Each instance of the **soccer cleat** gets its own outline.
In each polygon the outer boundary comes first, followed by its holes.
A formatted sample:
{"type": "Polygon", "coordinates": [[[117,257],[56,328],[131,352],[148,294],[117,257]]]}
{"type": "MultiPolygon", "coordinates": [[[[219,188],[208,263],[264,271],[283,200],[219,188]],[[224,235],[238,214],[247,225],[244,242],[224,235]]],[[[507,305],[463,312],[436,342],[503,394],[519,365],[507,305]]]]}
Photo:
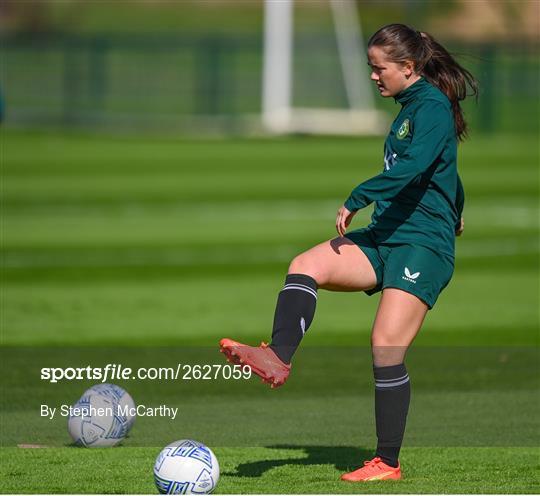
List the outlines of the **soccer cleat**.
{"type": "Polygon", "coordinates": [[[264,341],[259,347],[248,346],[237,342],[227,338],[220,340],[220,350],[226,357],[228,361],[236,364],[249,366],[253,372],[262,378],[263,382],[270,384],[272,388],[279,387],[285,383],[289,375],[291,366],[284,363],[264,341]]]}
{"type": "Polygon", "coordinates": [[[401,479],[401,473],[400,466],[396,467],[392,467],[384,463],[379,457],[376,457],[371,460],[364,462],[364,466],[352,472],[343,474],[341,480],[352,482],[384,480],[388,480],[390,479],[397,480],[401,479]]]}

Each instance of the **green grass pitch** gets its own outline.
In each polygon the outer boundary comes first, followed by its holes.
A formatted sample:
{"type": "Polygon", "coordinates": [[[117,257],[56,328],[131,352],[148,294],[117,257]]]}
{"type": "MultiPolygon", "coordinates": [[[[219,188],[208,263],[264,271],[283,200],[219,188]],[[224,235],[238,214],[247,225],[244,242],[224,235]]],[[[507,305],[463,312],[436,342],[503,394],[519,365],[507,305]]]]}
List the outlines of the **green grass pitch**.
{"type": "MultiPolygon", "coordinates": [[[[191,351],[219,361],[216,344],[224,335],[256,343],[269,337],[275,300],[292,256],[334,235],[335,212],[354,185],[381,170],[382,139],[178,140],[1,131],[2,180],[2,388],[0,489],[1,493],[153,493],[152,463],[165,442],[192,437],[212,446],[222,466],[217,493],[531,493],[540,492],[539,450],[538,317],[538,149],[536,136],[474,137],[461,147],[459,165],[466,191],[465,235],[457,241],[456,272],[428,318],[410,353],[413,400],[401,459],[405,480],[366,486],[341,483],[338,476],[371,455],[374,444],[372,391],[368,344],[377,298],[358,294],[321,293],[316,318],[297,357],[289,384],[271,392],[255,381],[242,384],[123,384],[137,400],[156,402],[165,397],[184,406],[178,421],[139,418],[129,438],[119,447],[102,451],[71,448],[64,421],[37,421],[35,407],[24,404],[25,395],[69,402],[88,385],[72,383],[54,388],[37,380],[30,363],[14,365],[27,352],[57,360],[107,352],[126,361],[160,349],[191,351]],[[49,448],[18,449],[18,443],[40,443],[49,448]]],[[[353,227],[366,224],[371,208],[356,215],[353,227]]]]}

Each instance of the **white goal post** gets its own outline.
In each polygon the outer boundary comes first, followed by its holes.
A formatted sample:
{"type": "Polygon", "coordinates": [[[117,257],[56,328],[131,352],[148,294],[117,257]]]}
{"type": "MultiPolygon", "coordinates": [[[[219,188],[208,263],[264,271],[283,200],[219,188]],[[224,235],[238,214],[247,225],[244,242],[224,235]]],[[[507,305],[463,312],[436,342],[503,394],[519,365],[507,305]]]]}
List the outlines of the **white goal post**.
{"type": "Polygon", "coordinates": [[[363,51],[363,43],[357,9],[354,0],[327,0],[331,8],[342,78],[348,106],[344,108],[316,108],[296,107],[292,101],[292,94],[294,85],[293,66],[294,0],[265,0],[264,31],[264,53],[262,91],[262,124],[268,132],[278,134],[295,133],[353,135],[368,134],[375,135],[384,133],[388,124],[385,114],[375,108],[373,93],[363,51]]]}

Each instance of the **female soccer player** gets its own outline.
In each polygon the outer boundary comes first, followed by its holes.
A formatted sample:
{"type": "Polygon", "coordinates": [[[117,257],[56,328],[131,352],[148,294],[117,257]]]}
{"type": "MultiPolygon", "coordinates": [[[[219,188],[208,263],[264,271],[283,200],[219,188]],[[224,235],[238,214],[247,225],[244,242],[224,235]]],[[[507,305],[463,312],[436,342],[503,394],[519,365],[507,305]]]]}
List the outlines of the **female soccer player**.
{"type": "Polygon", "coordinates": [[[440,293],[450,281],[454,267],[454,240],[463,230],[462,211],[465,197],[457,171],[457,143],[465,137],[467,128],[460,105],[469,88],[477,95],[477,81],[431,36],[400,23],[382,27],[368,42],[368,58],[372,79],[382,97],[394,97],[401,107],[384,145],[384,168],[381,173],[357,186],[337,212],[336,227],[339,237],[322,243],[293,259],[277,302],[271,344],[251,347],[226,338],[220,341],[221,350],[230,361],[247,365],[274,388],[284,384],[290,372],[292,357],[314,317],[318,290],[382,292],[371,335],[375,391],[376,428],[378,441],[375,457],[357,470],[343,475],[341,480],[360,481],[401,479],[398,457],[403,438],[410,397],[410,385],[404,359],[407,350],[419,331],[427,311],[433,307],[440,293]],[[345,233],[356,212],[373,202],[376,206],[368,227],[345,233]]]}

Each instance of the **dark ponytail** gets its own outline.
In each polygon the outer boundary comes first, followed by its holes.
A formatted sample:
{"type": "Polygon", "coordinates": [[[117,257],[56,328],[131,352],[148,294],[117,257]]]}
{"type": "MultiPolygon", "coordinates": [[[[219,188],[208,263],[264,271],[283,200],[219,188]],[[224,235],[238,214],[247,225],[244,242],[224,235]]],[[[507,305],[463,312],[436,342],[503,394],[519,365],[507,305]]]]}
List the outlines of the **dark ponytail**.
{"type": "Polygon", "coordinates": [[[453,111],[457,138],[462,141],[467,135],[467,125],[459,102],[471,95],[478,96],[478,83],[472,74],[458,63],[449,52],[428,33],[416,31],[412,28],[402,24],[390,24],[377,31],[369,40],[368,47],[375,46],[382,48],[391,61],[399,63],[412,60],[416,73],[421,75],[429,82],[440,89],[449,98],[453,111]],[[471,93],[466,92],[470,87],[471,93]]]}

